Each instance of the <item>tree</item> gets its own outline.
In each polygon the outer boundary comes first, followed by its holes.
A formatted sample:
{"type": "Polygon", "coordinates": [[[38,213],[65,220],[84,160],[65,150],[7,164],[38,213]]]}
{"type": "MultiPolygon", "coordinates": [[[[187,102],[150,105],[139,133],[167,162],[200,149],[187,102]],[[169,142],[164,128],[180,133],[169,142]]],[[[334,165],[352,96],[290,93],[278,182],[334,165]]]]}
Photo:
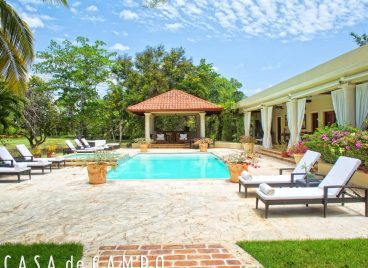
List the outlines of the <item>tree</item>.
{"type": "Polygon", "coordinates": [[[75,135],[86,135],[87,124],[86,119],[94,116],[92,109],[100,97],[98,90],[105,83],[110,79],[111,72],[110,67],[112,63],[111,58],[117,54],[109,52],[105,47],[105,43],[101,41],[97,41],[91,44],[87,38],[81,37],[77,37],[76,44],[66,40],[60,44],[54,41],[51,42],[47,50],[38,53],[38,57],[43,60],[39,63],[34,65],[34,70],[38,73],[44,74],[50,76],[48,83],[48,88],[58,95],[56,102],[75,135]]]}
{"type": "Polygon", "coordinates": [[[0,134],[5,133],[11,126],[15,127],[16,125],[16,118],[20,117],[21,113],[20,106],[21,108],[21,101],[19,97],[14,94],[7,88],[7,84],[3,81],[0,81],[0,124],[2,128],[0,134]]]}
{"type": "Polygon", "coordinates": [[[368,44],[368,35],[364,33],[361,35],[355,34],[357,33],[352,32],[350,35],[353,37],[355,42],[360,46],[362,46],[368,44]]]}
{"type": "Polygon", "coordinates": [[[21,122],[21,128],[20,133],[27,138],[30,144],[31,148],[35,148],[45,142],[47,137],[51,134],[56,125],[58,113],[54,104],[51,92],[47,91],[47,84],[40,78],[33,76],[30,80],[28,89],[25,93],[25,102],[21,122]]]}
{"type": "MultiPolygon", "coordinates": [[[[22,20],[15,10],[4,0],[0,0],[0,59],[1,57],[0,66],[0,70],[1,76],[8,84],[9,89],[13,92],[17,92],[18,93],[25,90],[27,81],[28,66],[32,61],[34,57],[33,44],[33,36],[31,31],[26,22],[22,20]]],[[[60,3],[66,6],[67,4],[67,0],[44,0],[44,2],[55,3],[60,3]]]]}

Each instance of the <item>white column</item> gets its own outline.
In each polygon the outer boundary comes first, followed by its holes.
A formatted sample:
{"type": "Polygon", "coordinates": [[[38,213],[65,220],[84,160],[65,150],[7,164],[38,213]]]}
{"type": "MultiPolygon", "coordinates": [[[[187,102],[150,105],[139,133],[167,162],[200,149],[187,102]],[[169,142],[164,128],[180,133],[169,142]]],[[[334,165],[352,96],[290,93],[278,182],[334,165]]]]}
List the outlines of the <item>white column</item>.
{"type": "Polygon", "coordinates": [[[150,134],[150,130],[151,118],[150,120],[151,116],[151,113],[145,113],[145,136],[146,142],[150,142],[151,141],[150,134]]]}
{"type": "Polygon", "coordinates": [[[206,113],[202,112],[200,114],[199,112],[200,120],[200,137],[203,138],[205,137],[205,117],[206,113]]]}
{"type": "Polygon", "coordinates": [[[290,134],[289,143],[288,142],[288,147],[290,147],[297,143],[298,130],[297,117],[297,101],[294,99],[286,103],[287,111],[287,121],[290,134]]]}
{"type": "Polygon", "coordinates": [[[244,112],[244,135],[246,136],[250,136],[250,132],[251,116],[251,112],[244,112]]]}
{"type": "Polygon", "coordinates": [[[150,133],[153,134],[154,134],[154,122],[155,116],[152,114],[151,113],[150,120],[150,133]]]}

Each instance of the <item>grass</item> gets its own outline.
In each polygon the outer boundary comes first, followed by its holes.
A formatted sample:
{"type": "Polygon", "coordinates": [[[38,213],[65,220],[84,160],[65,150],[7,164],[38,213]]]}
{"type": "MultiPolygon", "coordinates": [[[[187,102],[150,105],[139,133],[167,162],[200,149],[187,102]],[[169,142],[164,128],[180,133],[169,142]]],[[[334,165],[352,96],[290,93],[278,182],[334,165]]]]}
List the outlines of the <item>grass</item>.
{"type": "Polygon", "coordinates": [[[74,267],[76,267],[76,262],[82,258],[83,252],[83,247],[81,244],[73,243],[58,244],[50,243],[42,243],[38,244],[4,244],[0,245],[0,268],[4,268],[4,260],[7,255],[11,256],[11,259],[8,259],[8,267],[25,267],[29,268],[44,267],[49,267],[50,255],[54,261],[55,267],[66,267],[66,262],[71,259],[71,256],[73,256],[74,267]],[[20,266],[21,256],[24,256],[25,264],[27,265],[20,266]],[[34,257],[39,255],[38,261],[40,266],[37,266],[36,262],[34,261],[34,257]]]}
{"type": "Polygon", "coordinates": [[[368,239],[348,239],[346,240],[312,240],[290,241],[243,241],[236,243],[242,248],[255,258],[266,268],[283,267],[368,267],[368,239]]]}
{"type": "MultiPolygon", "coordinates": [[[[41,149],[45,148],[50,145],[53,145],[62,147],[66,147],[65,142],[66,139],[70,139],[72,140],[75,138],[71,137],[51,137],[46,139],[45,143],[41,144],[39,148],[41,149]]],[[[14,149],[16,144],[25,144],[30,149],[29,142],[26,138],[22,137],[18,137],[20,138],[7,138],[1,139],[1,143],[9,149],[14,149]]]]}

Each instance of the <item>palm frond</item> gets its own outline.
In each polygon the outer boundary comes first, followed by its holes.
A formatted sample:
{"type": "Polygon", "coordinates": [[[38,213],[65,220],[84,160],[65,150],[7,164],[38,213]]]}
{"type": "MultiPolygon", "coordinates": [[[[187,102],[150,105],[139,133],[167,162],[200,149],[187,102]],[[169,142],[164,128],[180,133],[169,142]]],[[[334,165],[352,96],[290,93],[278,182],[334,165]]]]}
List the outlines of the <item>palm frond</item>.
{"type": "Polygon", "coordinates": [[[68,6],[68,0],[43,0],[43,2],[53,4],[61,4],[65,6],[68,6]]]}

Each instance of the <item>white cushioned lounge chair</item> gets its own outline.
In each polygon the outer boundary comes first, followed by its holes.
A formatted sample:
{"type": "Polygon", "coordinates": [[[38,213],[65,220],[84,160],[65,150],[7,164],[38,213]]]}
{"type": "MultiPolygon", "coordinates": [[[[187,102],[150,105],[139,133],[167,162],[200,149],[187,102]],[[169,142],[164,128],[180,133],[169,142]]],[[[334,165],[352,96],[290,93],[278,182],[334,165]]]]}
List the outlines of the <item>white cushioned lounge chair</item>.
{"type": "Polygon", "coordinates": [[[72,152],[83,153],[93,153],[97,150],[90,148],[78,149],[74,146],[70,140],[66,140],[65,143],[69,148],[72,152]]]}
{"type": "Polygon", "coordinates": [[[0,146],[0,158],[2,162],[6,165],[10,167],[29,167],[33,170],[38,169],[42,170],[43,175],[45,170],[48,167],[51,173],[52,170],[52,163],[50,162],[41,160],[37,161],[31,161],[33,162],[27,161],[28,162],[19,161],[17,162],[12,156],[6,148],[2,146],[1,148],[0,146]]]}
{"type": "Polygon", "coordinates": [[[241,176],[239,176],[239,193],[242,185],[245,189],[245,197],[247,197],[248,188],[257,188],[260,184],[265,183],[269,184],[270,186],[283,187],[287,187],[294,186],[295,182],[299,180],[305,180],[306,176],[306,172],[309,172],[315,163],[317,162],[321,155],[320,153],[308,150],[304,155],[300,162],[296,166],[295,168],[283,168],[279,169],[279,175],[268,175],[252,176],[248,179],[241,176]],[[283,171],[287,170],[292,170],[291,174],[283,174],[283,171]]]}
{"type": "Polygon", "coordinates": [[[5,175],[17,175],[18,179],[18,184],[20,181],[20,175],[24,174],[28,174],[29,176],[30,181],[31,179],[31,168],[24,166],[19,166],[15,167],[0,167],[0,176],[5,175]]]}
{"type": "Polygon", "coordinates": [[[99,146],[91,147],[87,140],[85,138],[81,138],[80,141],[82,144],[84,148],[86,148],[98,150],[106,150],[111,148],[106,144],[102,146],[103,145],[99,146]]]}
{"type": "Polygon", "coordinates": [[[326,215],[327,207],[328,203],[343,203],[365,202],[365,216],[368,216],[368,188],[352,186],[347,185],[353,175],[362,162],[358,159],[340,156],[332,168],[319,185],[318,187],[308,188],[275,188],[272,195],[265,194],[260,188],[256,190],[256,207],[258,210],[258,201],[261,200],[265,205],[265,218],[268,218],[268,210],[270,205],[312,204],[320,204],[324,205],[324,218],[326,215]],[[361,191],[365,194],[358,193],[357,190],[361,191]]]}
{"type": "Polygon", "coordinates": [[[23,159],[25,162],[42,161],[47,161],[53,163],[51,164],[56,164],[60,169],[60,165],[63,163],[65,167],[65,159],[61,157],[47,158],[35,158],[29,150],[24,144],[19,144],[15,146],[17,147],[16,148],[21,155],[23,159]]]}

